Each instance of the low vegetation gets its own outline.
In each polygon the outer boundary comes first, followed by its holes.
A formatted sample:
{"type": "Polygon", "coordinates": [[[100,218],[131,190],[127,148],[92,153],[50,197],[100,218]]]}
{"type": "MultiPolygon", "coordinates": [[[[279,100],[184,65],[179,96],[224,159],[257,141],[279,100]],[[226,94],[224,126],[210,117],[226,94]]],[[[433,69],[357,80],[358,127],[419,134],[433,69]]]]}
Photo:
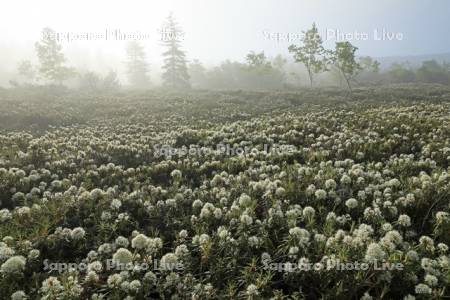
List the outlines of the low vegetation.
{"type": "Polygon", "coordinates": [[[326,89],[307,89],[290,92],[220,92],[192,91],[180,94],[160,91],[127,93],[117,92],[106,95],[81,95],[62,89],[58,91],[36,88],[0,91],[0,293],[3,298],[24,299],[146,299],[154,298],[189,299],[442,299],[449,296],[450,194],[450,89],[442,86],[404,86],[370,89],[355,88],[350,96],[346,90],[326,89]],[[335,262],[352,265],[353,269],[337,269],[335,262]],[[310,266],[314,269],[290,269],[291,265],[310,266]],[[353,263],[368,264],[368,269],[355,268],[353,263]]]}

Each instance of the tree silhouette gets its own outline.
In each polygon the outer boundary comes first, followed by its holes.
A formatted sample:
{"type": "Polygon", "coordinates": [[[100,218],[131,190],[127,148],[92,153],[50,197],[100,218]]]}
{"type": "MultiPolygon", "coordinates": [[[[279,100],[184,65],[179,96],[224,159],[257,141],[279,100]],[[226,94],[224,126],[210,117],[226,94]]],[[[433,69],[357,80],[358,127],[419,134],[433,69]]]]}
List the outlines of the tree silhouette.
{"type": "Polygon", "coordinates": [[[313,85],[313,79],[314,75],[327,70],[327,66],[329,59],[329,52],[325,50],[322,44],[322,40],[319,34],[315,23],[313,23],[312,28],[303,33],[302,44],[301,46],[292,45],[288,47],[289,52],[293,53],[294,58],[296,62],[299,62],[304,64],[307,70],[310,82],[311,88],[313,85]]]}
{"type": "Polygon", "coordinates": [[[128,80],[131,85],[135,88],[147,88],[150,84],[150,79],[148,74],[149,70],[149,66],[146,60],[146,55],[143,47],[136,41],[132,41],[127,44],[126,52],[127,54],[127,70],[128,80]]]}
{"type": "Polygon", "coordinates": [[[62,52],[62,47],[57,41],[55,32],[50,28],[44,28],[42,31],[42,37],[40,41],[35,43],[35,47],[40,64],[39,71],[42,75],[45,78],[61,85],[63,81],[75,76],[76,73],[74,69],[63,65],[66,61],[64,54],[62,52]]]}
{"type": "Polygon", "coordinates": [[[176,22],[172,14],[170,14],[165,23],[161,32],[162,34],[162,43],[167,49],[163,54],[163,61],[164,61],[162,78],[164,86],[175,89],[184,89],[190,87],[188,70],[184,52],[181,48],[181,39],[183,35],[183,32],[176,22]]]}

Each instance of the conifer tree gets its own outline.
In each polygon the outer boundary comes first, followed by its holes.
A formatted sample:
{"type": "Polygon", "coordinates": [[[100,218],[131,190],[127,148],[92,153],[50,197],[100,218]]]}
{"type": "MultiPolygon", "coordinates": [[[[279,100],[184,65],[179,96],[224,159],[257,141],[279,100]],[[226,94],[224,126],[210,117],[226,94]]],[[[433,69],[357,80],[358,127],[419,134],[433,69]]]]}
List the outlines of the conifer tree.
{"type": "Polygon", "coordinates": [[[127,54],[127,70],[128,80],[131,86],[139,89],[148,87],[150,85],[149,70],[149,66],[146,60],[146,55],[143,47],[136,41],[133,41],[128,43],[126,50],[127,54]]]}
{"type": "Polygon", "coordinates": [[[178,25],[172,14],[170,14],[167,19],[163,27],[162,34],[162,42],[166,50],[163,54],[163,61],[164,61],[162,78],[164,86],[173,89],[181,89],[190,88],[189,75],[184,51],[181,48],[181,39],[183,35],[183,31],[178,25]]]}

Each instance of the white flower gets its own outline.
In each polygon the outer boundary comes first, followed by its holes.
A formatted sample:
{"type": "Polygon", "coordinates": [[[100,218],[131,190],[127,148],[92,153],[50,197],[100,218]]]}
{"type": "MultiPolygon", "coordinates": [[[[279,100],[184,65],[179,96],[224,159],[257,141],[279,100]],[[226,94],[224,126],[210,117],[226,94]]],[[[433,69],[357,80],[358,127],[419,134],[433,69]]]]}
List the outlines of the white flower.
{"type": "Polygon", "coordinates": [[[136,293],[140,290],[142,286],[140,281],[138,280],[135,280],[131,281],[129,285],[129,289],[133,292],[136,293]]]}
{"type": "Polygon", "coordinates": [[[85,277],[85,282],[96,282],[100,279],[99,278],[98,274],[94,271],[88,271],[85,277]]]}
{"type": "Polygon", "coordinates": [[[269,263],[271,261],[271,257],[269,253],[265,252],[264,251],[261,255],[261,261],[264,263],[269,263]]]}
{"type": "Polygon", "coordinates": [[[217,231],[218,233],[219,238],[222,239],[226,239],[224,238],[228,237],[229,233],[228,230],[227,230],[223,227],[219,227],[217,231]]]}
{"type": "Polygon", "coordinates": [[[98,253],[102,254],[106,254],[111,253],[113,249],[112,248],[111,244],[107,243],[103,243],[105,244],[100,245],[98,249],[98,253]]]}
{"type": "Polygon", "coordinates": [[[85,234],[85,230],[83,228],[79,227],[77,227],[72,230],[70,235],[73,240],[79,240],[84,238],[85,234]]]}
{"type": "Polygon", "coordinates": [[[121,207],[122,203],[119,199],[113,199],[111,202],[111,203],[110,207],[115,210],[117,210],[121,207]]]}
{"type": "Polygon", "coordinates": [[[189,251],[186,245],[182,244],[178,246],[177,246],[175,250],[175,255],[178,257],[182,257],[187,255],[188,253],[189,255],[189,251]]]}
{"type": "Polygon", "coordinates": [[[163,242],[162,244],[162,240],[159,238],[149,238],[148,242],[147,247],[150,252],[155,252],[162,248],[163,242]]]}
{"type": "MultiPolygon", "coordinates": [[[[129,289],[129,283],[130,285],[129,281],[125,280],[120,284],[120,287],[123,291],[127,292],[129,289]]],[[[129,300],[127,299],[128,297],[127,295],[127,298],[124,299],[129,300]]]]}
{"type": "Polygon", "coordinates": [[[437,246],[437,247],[439,250],[439,251],[444,253],[448,251],[449,247],[445,244],[443,243],[439,243],[437,246]]]}
{"type": "Polygon", "coordinates": [[[322,200],[326,198],[327,194],[327,192],[326,191],[322,189],[317,189],[319,190],[315,191],[315,195],[318,200],[322,200]]]}
{"type": "Polygon", "coordinates": [[[256,236],[252,236],[248,238],[248,242],[251,248],[252,247],[258,247],[260,242],[258,237],[256,236]]]}
{"type": "Polygon", "coordinates": [[[203,206],[203,202],[201,200],[197,199],[193,202],[192,207],[195,208],[199,208],[203,206]]]}
{"type": "Polygon", "coordinates": [[[183,239],[186,239],[188,236],[188,231],[183,229],[183,231],[182,229],[179,233],[179,237],[183,239]]]}
{"type": "Polygon", "coordinates": [[[144,276],[144,280],[152,284],[153,284],[157,281],[157,277],[152,271],[148,271],[144,276]]]}
{"type": "Polygon", "coordinates": [[[383,250],[381,246],[377,243],[371,243],[367,248],[365,259],[370,262],[376,261],[377,260],[381,260],[385,257],[386,253],[383,250]]]}
{"type": "Polygon", "coordinates": [[[64,289],[60,282],[56,277],[50,276],[50,277],[43,281],[42,284],[41,290],[43,293],[44,294],[56,295],[64,289]]]}
{"type": "Polygon", "coordinates": [[[384,239],[388,241],[398,245],[402,243],[403,239],[402,235],[397,231],[395,230],[389,230],[381,240],[385,240],[384,239]]]}
{"type": "Polygon", "coordinates": [[[310,237],[310,233],[305,229],[297,227],[296,227],[289,229],[289,234],[297,239],[298,239],[299,243],[303,245],[306,245],[309,241],[310,237]]]}
{"type": "Polygon", "coordinates": [[[102,271],[103,267],[102,263],[99,261],[95,261],[93,262],[88,265],[88,269],[89,271],[100,272],[102,271]]]}
{"type": "Polygon", "coordinates": [[[220,208],[216,208],[213,213],[214,213],[214,217],[217,219],[221,219],[222,217],[222,210],[220,208]]]}
{"type": "Polygon", "coordinates": [[[207,234],[201,234],[199,237],[199,243],[200,245],[204,245],[208,243],[210,239],[210,236],[207,234]]]}
{"type": "Polygon", "coordinates": [[[132,262],[133,258],[133,257],[132,253],[128,250],[124,248],[119,248],[113,256],[113,261],[117,264],[127,264],[132,262]]]}
{"type": "Polygon", "coordinates": [[[240,218],[240,221],[244,224],[248,225],[248,226],[252,224],[253,222],[253,221],[252,217],[247,214],[242,214],[240,218]]]}
{"type": "Polygon", "coordinates": [[[290,247],[289,250],[289,255],[295,255],[299,252],[299,248],[296,246],[292,246],[294,247],[290,247]]]}
{"type": "Polygon", "coordinates": [[[362,300],[371,300],[374,298],[367,292],[359,299],[362,300]]]}
{"type": "Polygon", "coordinates": [[[101,216],[101,220],[106,221],[110,220],[112,217],[111,213],[106,211],[105,211],[103,212],[102,212],[101,216]]]}
{"type": "Polygon", "coordinates": [[[392,230],[393,228],[392,224],[388,223],[383,223],[382,227],[383,231],[387,232],[392,230]]]}
{"type": "Polygon", "coordinates": [[[5,274],[18,274],[22,273],[25,269],[26,261],[25,257],[21,256],[15,256],[11,257],[2,264],[0,268],[0,271],[5,274]]]}
{"type": "Polygon", "coordinates": [[[404,227],[408,227],[411,226],[411,219],[408,215],[404,214],[403,214],[399,216],[398,220],[398,224],[404,227]]]}
{"type": "Polygon", "coordinates": [[[329,179],[325,181],[325,187],[330,190],[335,190],[337,186],[336,182],[334,181],[336,180],[330,179],[329,179]]]}
{"type": "Polygon", "coordinates": [[[448,221],[449,219],[449,214],[446,212],[440,211],[436,213],[436,220],[438,224],[440,224],[448,221]]]}
{"type": "Polygon", "coordinates": [[[430,251],[433,251],[434,249],[434,240],[431,238],[427,236],[421,236],[419,240],[420,245],[426,249],[430,251]]]}
{"type": "Polygon", "coordinates": [[[424,280],[427,285],[432,287],[437,286],[438,282],[438,278],[436,276],[429,274],[427,274],[424,279],[424,280]]]}
{"type": "Polygon", "coordinates": [[[28,254],[28,259],[33,260],[37,259],[40,255],[40,251],[36,249],[32,249],[28,254]]]}
{"type": "Polygon", "coordinates": [[[128,239],[122,236],[118,236],[120,237],[117,237],[115,241],[116,245],[123,248],[127,248],[129,244],[129,243],[128,239]]]}
{"type": "Polygon", "coordinates": [[[239,198],[239,205],[243,207],[246,207],[250,205],[251,204],[251,200],[250,195],[249,197],[246,193],[242,194],[239,198]]]}
{"type": "Polygon", "coordinates": [[[15,292],[11,295],[11,300],[26,300],[28,298],[24,291],[20,290],[15,292]]]}
{"type": "Polygon", "coordinates": [[[200,218],[205,219],[210,217],[212,213],[215,208],[214,205],[208,202],[205,204],[201,210],[200,214],[200,218]]]}
{"type": "Polygon", "coordinates": [[[315,213],[315,209],[313,207],[307,206],[303,209],[303,215],[304,217],[309,219],[314,217],[315,213]]]}
{"type": "Polygon", "coordinates": [[[401,185],[400,181],[398,179],[394,178],[395,179],[391,179],[388,183],[387,182],[388,186],[393,187],[397,187],[401,185]]]}
{"type": "Polygon", "coordinates": [[[316,233],[314,236],[314,240],[318,243],[324,243],[326,241],[326,237],[325,235],[316,233]]]}
{"type": "Polygon", "coordinates": [[[119,274],[113,274],[108,277],[107,282],[108,286],[112,288],[114,287],[118,287],[122,282],[123,280],[121,275],[119,274]]]}
{"type": "Polygon", "coordinates": [[[356,199],[352,198],[348,199],[345,203],[345,205],[350,209],[356,208],[358,205],[358,201],[356,199]]]}
{"type": "Polygon", "coordinates": [[[94,200],[97,200],[102,197],[104,193],[103,190],[97,188],[93,190],[90,193],[90,198],[94,200]]]}
{"type": "Polygon", "coordinates": [[[75,298],[79,298],[79,297],[83,291],[81,286],[78,282],[78,278],[73,276],[68,276],[66,282],[66,293],[70,294],[71,297],[75,298]]]}
{"type": "Polygon", "coordinates": [[[179,180],[180,180],[182,176],[182,172],[179,170],[176,169],[172,171],[171,174],[170,174],[173,179],[178,181],[179,180]]]}
{"type": "Polygon", "coordinates": [[[342,179],[340,180],[342,184],[348,185],[349,184],[353,181],[351,179],[348,175],[344,175],[340,178],[342,179]]]}
{"type": "Polygon", "coordinates": [[[138,234],[137,236],[133,238],[131,242],[132,246],[132,248],[139,250],[146,248],[148,243],[148,237],[143,234],[138,234]]]}
{"type": "Polygon", "coordinates": [[[7,244],[1,245],[1,242],[0,245],[0,261],[3,261],[13,256],[15,253],[14,249],[13,249],[9,247],[5,245],[7,244]]]}
{"type": "Polygon", "coordinates": [[[283,187],[278,187],[275,192],[275,193],[277,196],[281,196],[285,194],[286,191],[285,190],[283,187]]]}
{"type": "Polygon", "coordinates": [[[21,217],[25,217],[30,216],[31,212],[31,209],[29,207],[25,206],[21,207],[20,207],[16,209],[16,211],[17,215],[21,217]]]}
{"type": "Polygon", "coordinates": [[[177,263],[178,263],[178,258],[176,254],[172,253],[166,253],[161,259],[160,266],[165,270],[171,270],[175,268],[177,263]]]}
{"type": "Polygon", "coordinates": [[[414,261],[418,261],[420,258],[417,252],[413,250],[409,250],[406,255],[406,257],[410,260],[414,261]]]}
{"type": "Polygon", "coordinates": [[[308,186],[305,192],[306,192],[307,195],[311,195],[315,193],[316,189],[316,187],[312,184],[308,186]]]}
{"type": "Polygon", "coordinates": [[[96,251],[92,250],[87,254],[87,257],[90,262],[91,261],[92,261],[98,258],[98,253],[96,251]]]}
{"type": "Polygon", "coordinates": [[[334,212],[329,212],[326,217],[326,221],[329,222],[336,221],[337,216],[336,215],[334,212]]]}
{"type": "Polygon", "coordinates": [[[12,219],[12,215],[10,211],[7,209],[1,209],[0,212],[0,223],[3,223],[11,219],[12,219]]]}
{"type": "Polygon", "coordinates": [[[259,292],[257,286],[253,284],[251,284],[247,287],[246,292],[246,294],[249,296],[255,296],[259,295],[259,292]]]}
{"type": "Polygon", "coordinates": [[[165,202],[165,203],[167,207],[171,207],[175,208],[177,205],[177,201],[175,199],[169,198],[171,199],[167,199],[165,202]]]}

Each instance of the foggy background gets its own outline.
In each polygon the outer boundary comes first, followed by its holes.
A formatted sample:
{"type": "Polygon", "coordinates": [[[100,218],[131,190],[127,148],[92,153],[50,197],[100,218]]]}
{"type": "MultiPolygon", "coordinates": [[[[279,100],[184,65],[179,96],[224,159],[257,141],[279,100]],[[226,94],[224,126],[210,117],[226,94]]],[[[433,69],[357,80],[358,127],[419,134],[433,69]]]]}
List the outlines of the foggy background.
{"type": "MultiPolygon", "coordinates": [[[[245,1],[232,0],[160,1],[85,1],[69,2],[44,0],[46,1],[6,1],[3,5],[0,21],[0,58],[1,70],[0,85],[7,85],[8,81],[15,76],[18,62],[25,59],[37,63],[34,43],[41,38],[41,28],[50,27],[58,33],[98,33],[117,30],[128,33],[139,33],[147,36],[141,42],[145,49],[153,83],[159,84],[162,47],[160,30],[165,18],[172,12],[185,33],[182,43],[188,62],[198,58],[206,67],[216,66],[226,59],[242,62],[249,51],[263,51],[270,59],[280,54],[287,58],[292,58],[287,49],[290,44],[299,44],[298,40],[277,40],[274,36],[296,35],[308,29],[314,21],[322,34],[350,35],[349,41],[359,48],[358,56],[368,55],[378,59],[382,68],[388,66],[394,61],[420,61],[432,58],[442,61],[449,60],[450,35],[448,35],[450,2],[445,0],[429,1],[422,0],[410,1],[405,0],[393,1],[385,0],[372,2],[353,0],[339,2],[335,1],[288,0],[284,1],[255,0],[245,1]],[[358,34],[367,34],[365,40],[358,38],[358,34]]],[[[111,40],[62,41],[63,50],[69,65],[80,71],[91,70],[102,73],[113,70],[124,80],[126,40],[111,40]]],[[[330,36],[324,37],[324,47],[330,47],[341,38],[330,36]]]]}

